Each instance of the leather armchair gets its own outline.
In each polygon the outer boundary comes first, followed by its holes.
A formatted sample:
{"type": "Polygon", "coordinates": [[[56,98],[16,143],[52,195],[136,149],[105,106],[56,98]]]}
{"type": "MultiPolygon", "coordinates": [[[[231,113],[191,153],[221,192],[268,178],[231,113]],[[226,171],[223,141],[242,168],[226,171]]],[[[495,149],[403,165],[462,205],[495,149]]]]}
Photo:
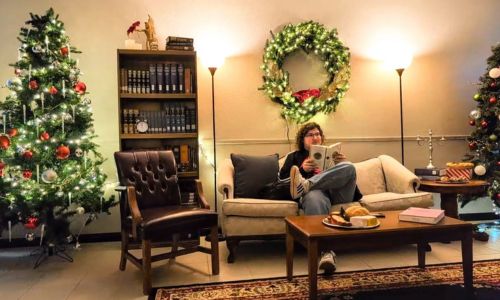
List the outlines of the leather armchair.
{"type": "Polygon", "coordinates": [[[211,254],[212,272],[215,275],[219,273],[218,233],[217,214],[209,209],[209,205],[203,194],[201,182],[197,181],[196,199],[198,206],[194,207],[181,205],[180,191],[177,176],[175,160],[172,151],[139,151],[135,152],[114,152],[120,185],[126,187],[120,196],[121,234],[122,242],[121,247],[120,270],[124,271],[128,259],[143,271],[143,294],[148,294],[151,289],[151,263],[159,260],[173,258],[198,251],[211,254]],[[194,234],[199,238],[199,232],[210,228],[211,248],[201,247],[198,241],[193,244],[185,243],[179,243],[180,234],[194,234]],[[152,242],[162,242],[166,240],[171,241],[172,247],[170,252],[155,255],[151,255],[152,242]],[[130,251],[132,242],[139,243],[142,250],[142,258],[135,257],[130,251]]]}

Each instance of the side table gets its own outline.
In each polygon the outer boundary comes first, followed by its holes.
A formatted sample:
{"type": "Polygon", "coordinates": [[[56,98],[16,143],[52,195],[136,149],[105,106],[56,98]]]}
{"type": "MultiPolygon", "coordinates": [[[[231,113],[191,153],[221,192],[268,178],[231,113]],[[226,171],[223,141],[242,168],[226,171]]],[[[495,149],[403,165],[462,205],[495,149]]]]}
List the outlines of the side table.
{"type": "MultiPolygon", "coordinates": [[[[483,180],[474,180],[464,183],[444,183],[427,180],[421,180],[420,183],[419,190],[433,193],[439,193],[441,200],[441,209],[445,210],[445,215],[451,217],[459,219],[458,211],[457,194],[469,194],[471,195],[480,194],[484,192],[488,186],[487,182],[483,180]]],[[[474,237],[479,240],[487,241],[489,236],[485,233],[474,232],[474,237]]]]}

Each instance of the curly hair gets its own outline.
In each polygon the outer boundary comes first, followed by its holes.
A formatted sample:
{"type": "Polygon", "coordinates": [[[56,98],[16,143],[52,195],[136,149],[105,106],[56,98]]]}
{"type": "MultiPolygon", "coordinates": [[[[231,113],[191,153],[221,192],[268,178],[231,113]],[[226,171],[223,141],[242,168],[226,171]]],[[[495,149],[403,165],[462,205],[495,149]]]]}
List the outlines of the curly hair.
{"type": "Polygon", "coordinates": [[[324,139],[324,135],[320,125],[314,122],[308,122],[301,127],[297,133],[296,138],[296,146],[298,150],[303,151],[305,150],[304,144],[304,140],[307,133],[312,130],[314,129],[318,129],[320,133],[322,140],[323,143],[324,139]]]}

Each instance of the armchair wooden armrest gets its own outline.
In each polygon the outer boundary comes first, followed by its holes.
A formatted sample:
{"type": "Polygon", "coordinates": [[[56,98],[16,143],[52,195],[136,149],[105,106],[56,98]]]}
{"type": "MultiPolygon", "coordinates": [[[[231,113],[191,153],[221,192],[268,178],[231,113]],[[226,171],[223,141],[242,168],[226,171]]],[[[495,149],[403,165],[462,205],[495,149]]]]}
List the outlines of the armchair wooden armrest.
{"type": "Polygon", "coordinates": [[[135,188],[135,187],[131,186],[127,186],[127,200],[131,215],[132,219],[132,235],[135,240],[137,237],[137,225],[141,223],[143,219],[137,203],[135,188]]]}
{"type": "Polygon", "coordinates": [[[204,194],[203,190],[202,183],[199,179],[195,179],[196,189],[196,197],[199,204],[201,208],[210,209],[210,206],[204,194]]]}

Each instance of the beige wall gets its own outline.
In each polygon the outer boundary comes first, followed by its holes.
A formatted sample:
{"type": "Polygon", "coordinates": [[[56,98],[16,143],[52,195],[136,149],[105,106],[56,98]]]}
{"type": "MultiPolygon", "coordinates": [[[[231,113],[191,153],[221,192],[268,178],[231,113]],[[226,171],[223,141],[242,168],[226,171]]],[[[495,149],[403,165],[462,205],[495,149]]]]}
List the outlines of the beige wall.
{"type": "MultiPolygon", "coordinates": [[[[277,152],[282,155],[290,151],[286,136],[286,124],[279,116],[279,106],[268,100],[258,88],[262,83],[260,67],[263,47],[271,29],[276,33],[284,24],[312,20],[339,30],[339,36],[351,50],[352,62],[351,88],[335,113],[313,119],[324,127],[327,137],[344,142],[343,150],[354,162],[385,153],[400,158],[399,129],[399,99],[398,78],[395,71],[384,69],[376,58],[376,49],[389,45],[386,37],[395,36],[414,51],[414,63],[403,73],[404,109],[407,165],[410,169],[427,164],[427,147],[419,147],[414,140],[417,135],[425,135],[430,127],[438,135],[445,135],[449,140],[435,147],[435,162],[440,166],[447,161],[460,159],[467,149],[463,137],[471,132],[466,117],[474,105],[471,97],[476,89],[475,83],[485,70],[485,60],[490,54],[490,47],[497,42],[500,30],[497,13],[500,9],[500,1],[490,0],[399,1],[395,0],[377,1],[284,1],[177,0],[167,1],[105,1],[89,0],[81,3],[73,1],[54,1],[2,0],[0,4],[0,41],[0,77],[2,83],[14,75],[8,64],[16,61],[19,29],[29,17],[29,11],[42,15],[49,6],[59,13],[73,44],[84,52],[79,57],[94,111],[96,132],[102,153],[108,158],[105,167],[111,183],[116,181],[112,153],[118,149],[118,125],[116,74],[116,49],[123,46],[128,26],[135,20],[145,21],[149,13],[154,18],[162,48],[166,35],[193,36],[200,57],[207,52],[208,46],[217,46],[226,57],[225,64],[215,73],[218,159],[227,158],[231,152],[265,154],[277,152]]],[[[209,156],[212,152],[210,74],[200,60],[198,72],[200,135],[209,156]]],[[[321,77],[310,71],[300,56],[287,62],[294,84],[300,86],[320,82],[321,77]]],[[[109,232],[118,230],[117,210],[110,216],[103,216],[87,228],[84,232],[109,232]]],[[[213,174],[207,161],[201,160],[201,174],[208,196],[213,199],[213,174]]],[[[297,126],[290,124],[290,135],[292,142],[297,126]]],[[[7,90],[1,89],[0,99],[6,98],[7,90]]]]}

